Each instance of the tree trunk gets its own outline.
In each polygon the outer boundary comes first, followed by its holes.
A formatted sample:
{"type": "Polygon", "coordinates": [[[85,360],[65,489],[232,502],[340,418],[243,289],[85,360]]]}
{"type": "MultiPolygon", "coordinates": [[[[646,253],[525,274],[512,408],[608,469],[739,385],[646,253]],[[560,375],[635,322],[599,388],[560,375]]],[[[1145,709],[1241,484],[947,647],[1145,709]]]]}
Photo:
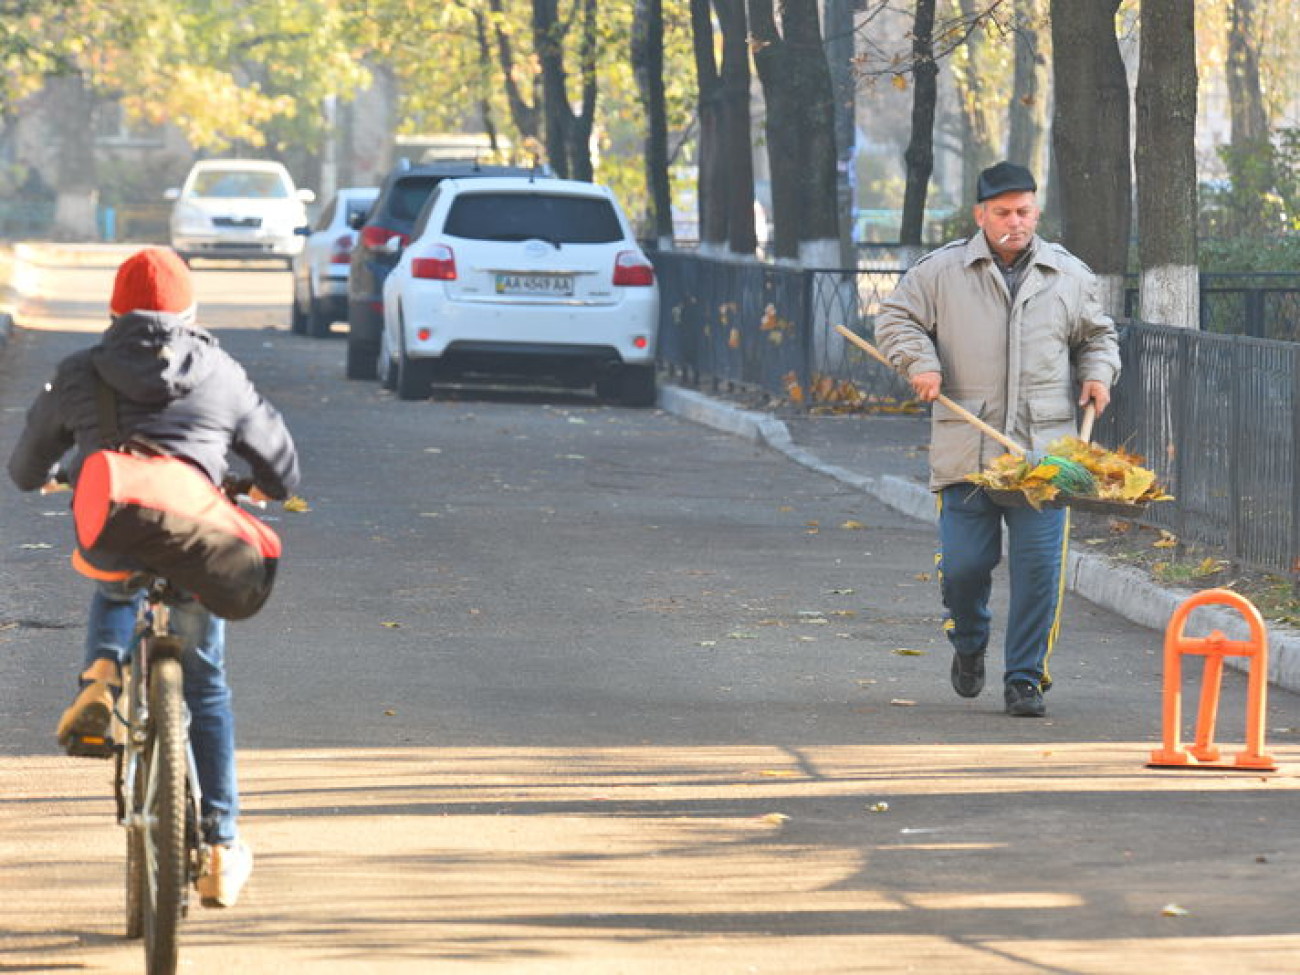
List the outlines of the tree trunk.
{"type": "Polygon", "coordinates": [[[597,56],[598,48],[597,25],[597,0],[581,0],[581,33],[579,55],[579,71],[582,95],[580,111],[572,116],[569,128],[569,144],[568,149],[572,178],[589,182],[594,180],[594,167],[591,155],[591,142],[597,99],[597,56]]]}
{"type": "Polygon", "coordinates": [[[661,249],[670,248],[672,243],[671,193],[668,172],[668,137],[663,72],[663,17],[662,0],[635,0],[631,56],[639,92],[646,116],[646,128],[644,170],[647,190],[646,234],[655,239],[661,249]]]}
{"type": "Polygon", "coordinates": [[[1115,315],[1122,314],[1131,222],[1130,118],[1128,81],[1116,38],[1115,17],[1121,0],[1051,0],[1055,106],[1053,128],[1053,147],[1061,204],[1061,216],[1064,244],[1097,272],[1106,310],[1115,315]]]}
{"type": "Polygon", "coordinates": [[[557,0],[532,0],[534,49],[540,65],[547,155],[557,176],[590,181],[593,176],[590,142],[597,96],[596,68],[597,48],[597,0],[581,0],[572,20],[560,20],[557,0]],[[564,45],[569,27],[575,20],[579,26],[579,74],[581,81],[581,111],[575,113],[569,101],[564,45]]]}
{"type": "Polygon", "coordinates": [[[532,91],[525,95],[516,78],[516,66],[510,35],[501,28],[502,0],[490,0],[490,8],[493,14],[495,45],[511,118],[524,144],[539,141],[541,133],[540,106],[542,102],[542,94],[539,80],[535,78],[532,84],[532,91]]]}
{"type": "Polygon", "coordinates": [[[1271,141],[1260,76],[1260,39],[1255,20],[1256,0],[1232,0],[1229,6],[1226,73],[1231,123],[1231,145],[1221,151],[1231,178],[1229,205],[1236,218],[1226,230],[1246,235],[1264,235],[1272,231],[1270,214],[1275,211],[1266,204],[1267,197],[1274,192],[1277,180],[1275,151],[1271,141]]]}
{"type": "Polygon", "coordinates": [[[754,210],[754,174],[751,129],[751,76],[749,64],[748,23],[743,0],[714,0],[714,6],[723,32],[721,77],[723,150],[721,179],[725,188],[726,247],[733,256],[753,258],[757,245],[754,210]]]}
{"type": "Polygon", "coordinates": [[[993,58],[987,33],[981,23],[986,12],[976,0],[957,0],[957,9],[961,19],[972,27],[963,45],[955,52],[952,66],[959,104],[959,120],[961,124],[964,199],[974,199],[978,173],[1000,160],[1001,133],[999,127],[1001,107],[995,99],[983,74],[985,67],[993,58]]]}
{"type": "Polygon", "coordinates": [[[855,119],[856,85],[853,72],[854,44],[854,0],[825,0],[824,12],[826,41],[826,54],[833,92],[834,132],[836,144],[836,191],[840,244],[840,267],[853,267],[857,262],[852,236],[855,193],[855,166],[856,126],[855,119]]]}
{"type": "Polygon", "coordinates": [[[1041,185],[1046,179],[1045,153],[1048,92],[1047,61],[1041,49],[1042,42],[1046,39],[1043,31],[1045,8],[1044,0],[1015,0],[1015,52],[1012,102],[1010,107],[1007,159],[1026,167],[1037,176],[1041,185]]]}
{"type": "Polygon", "coordinates": [[[709,0],[691,0],[692,35],[696,65],[700,131],[698,201],[700,249],[702,253],[724,253],[752,257],[755,251],[753,162],[751,153],[747,29],[743,0],[713,0],[721,33],[721,70],[717,62],[709,0]]]}
{"type": "Polygon", "coordinates": [[[567,179],[573,174],[569,152],[573,114],[568,104],[567,83],[563,46],[565,28],[558,18],[558,0],[532,0],[534,48],[539,61],[542,85],[545,144],[549,161],[556,175],[567,179]]]}
{"type": "Polygon", "coordinates": [[[1227,77],[1233,142],[1267,140],[1269,136],[1268,118],[1264,103],[1260,74],[1260,53],[1261,39],[1256,28],[1255,17],[1256,0],[1231,0],[1229,6],[1227,77]]]}
{"type": "Polygon", "coordinates": [[[835,261],[839,246],[836,216],[834,119],[829,71],[824,54],[815,0],[783,0],[780,32],[774,18],[772,0],[749,0],[752,47],[767,106],[766,130],[772,179],[774,254],[779,259],[824,265],[835,261]]]}
{"type": "Polygon", "coordinates": [[[1198,328],[1197,197],[1195,154],[1195,128],[1197,108],[1197,79],[1193,0],[1142,0],[1140,10],[1142,28],[1140,64],[1136,96],[1136,164],[1139,228],[1139,256],[1141,267],[1141,314],[1144,321],[1198,328]]]}
{"type": "Polygon", "coordinates": [[[99,238],[97,211],[98,199],[94,144],[94,120],[95,98],[80,75],[70,74],[48,78],[47,84],[51,117],[55,124],[55,140],[58,146],[57,165],[54,178],[54,188],[57,193],[53,226],[53,235],[62,240],[94,240],[99,238]]]}
{"type": "Polygon", "coordinates": [[[913,25],[912,62],[913,92],[910,139],[904,156],[906,167],[906,182],[900,231],[900,243],[918,253],[923,242],[924,216],[929,184],[934,164],[934,125],[938,93],[938,67],[934,59],[933,34],[936,0],[917,0],[913,25]]]}

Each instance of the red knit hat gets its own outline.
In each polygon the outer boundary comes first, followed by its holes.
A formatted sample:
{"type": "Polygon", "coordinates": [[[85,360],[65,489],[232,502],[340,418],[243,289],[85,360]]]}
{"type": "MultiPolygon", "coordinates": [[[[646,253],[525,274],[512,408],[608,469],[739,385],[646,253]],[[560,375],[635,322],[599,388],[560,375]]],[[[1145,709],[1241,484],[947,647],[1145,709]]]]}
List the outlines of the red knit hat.
{"type": "Polygon", "coordinates": [[[173,250],[161,247],[148,247],[137,252],[122,263],[117,273],[109,310],[114,315],[123,315],[133,311],[158,311],[176,313],[185,312],[194,306],[194,297],[191,276],[187,265],[173,250]]]}

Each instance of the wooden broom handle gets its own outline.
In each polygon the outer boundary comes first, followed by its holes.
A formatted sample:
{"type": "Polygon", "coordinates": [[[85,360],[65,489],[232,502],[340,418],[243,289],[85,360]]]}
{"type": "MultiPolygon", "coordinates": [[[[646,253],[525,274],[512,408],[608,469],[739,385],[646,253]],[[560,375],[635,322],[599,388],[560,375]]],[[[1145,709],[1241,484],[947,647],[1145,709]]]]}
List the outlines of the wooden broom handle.
{"type": "MultiPolygon", "coordinates": [[[[1023,457],[1026,453],[1026,449],[1018,444],[1007,436],[946,396],[941,393],[937,397],[937,401],[1015,455],[1023,457]]],[[[839,324],[834,328],[846,338],[881,363],[902,375],[884,355],[868,341],[839,324]]]]}
{"type": "Polygon", "coordinates": [[[1090,400],[1085,408],[1080,428],[1079,439],[1086,443],[1090,442],[1093,427],[1096,417],[1096,407],[1094,402],[1090,400]]]}

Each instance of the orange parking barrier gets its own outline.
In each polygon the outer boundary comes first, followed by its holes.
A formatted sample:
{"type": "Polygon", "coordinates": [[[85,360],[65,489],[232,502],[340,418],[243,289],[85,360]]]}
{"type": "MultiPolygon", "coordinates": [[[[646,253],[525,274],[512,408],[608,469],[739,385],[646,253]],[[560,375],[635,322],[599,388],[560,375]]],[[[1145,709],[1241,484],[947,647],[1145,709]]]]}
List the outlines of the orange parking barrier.
{"type": "Polygon", "coordinates": [[[1167,627],[1164,646],[1163,713],[1163,747],[1151,754],[1150,766],[1273,770],[1277,767],[1272,757],[1263,753],[1267,686],[1267,631],[1259,611],[1249,600],[1234,591],[1210,588],[1193,595],[1177,608],[1167,627]],[[1224,660],[1228,656],[1249,657],[1246,722],[1246,747],[1231,764],[1220,762],[1220,750],[1213,742],[1224,660]],[[1229,606],[1239,611],[1249,626],[1250,638],[1244,641],[1229,640],[1222,632],[1215,630],[1205,637],[1195,638],[1184,635],[1184,627],[1192,611],[1198,607],[1217,604],[1229,606]],[[1180,739],[1182,712],[1182,657],[1191,654],[1205,657],[1194,745],[1184,748],[1180,739]]]}

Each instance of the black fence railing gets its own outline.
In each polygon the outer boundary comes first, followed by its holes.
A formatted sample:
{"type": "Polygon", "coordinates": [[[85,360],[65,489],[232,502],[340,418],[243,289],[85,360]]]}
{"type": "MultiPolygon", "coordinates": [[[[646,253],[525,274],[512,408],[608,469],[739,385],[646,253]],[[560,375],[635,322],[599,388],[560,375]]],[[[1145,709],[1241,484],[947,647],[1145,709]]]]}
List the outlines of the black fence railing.
{"type": "MultiPolygon", "coordinates": [[[[1202,331],[1300,342],[1300,274],[1289,272],[1255,273],[1203,273],[1200,277],[1200,327],[1202,331]]],[[[1125,316],[1138,321],[1142,318],[1138,287],[1130,285],[1125,292],[1125,316]]]]}
{"type": "MultiPolygon", "coordinates": [[[[1112,406],[1095,429],[1098,442],[1140,453],[1176,499],[1149,506],[1141,521],[1222,551],[1227,558],[1247,566],[1285,573],[1295,572],[1300,558],[1300,343],[1127,322],[1120,329],[1124,368],[1112,406]]],[[[661,290],[660,362],[691,384],[749,388],[804,405],[906,399],[910,392],[900,378],[840,337],[832,326],[841,324],[871,339],[880,302],[892,292],[901,272],[805,270],[753,263],[735,263],[670,252],[654,254],[661,290]]]]}
{"type": "Polygon", "coordinates": [[[55,206],[53,201],[34,201],[18,199],[0,200],[0,239],[15,240],[42,238],[47,235],[54,218],[55,206]]]}
{"type": "Polygon", "coordinates": [[[1225,552],[1228,559],[1283,574],[1295,571],[1300,545],[1300,344],[1131,322],[1120,329],[1124,369],[1114,395],[1113,407],[1097,426],[1098,441],[1140,453],[1175,497],[1175,501],[1150,505],[1143,521],[1225,552]]]}

